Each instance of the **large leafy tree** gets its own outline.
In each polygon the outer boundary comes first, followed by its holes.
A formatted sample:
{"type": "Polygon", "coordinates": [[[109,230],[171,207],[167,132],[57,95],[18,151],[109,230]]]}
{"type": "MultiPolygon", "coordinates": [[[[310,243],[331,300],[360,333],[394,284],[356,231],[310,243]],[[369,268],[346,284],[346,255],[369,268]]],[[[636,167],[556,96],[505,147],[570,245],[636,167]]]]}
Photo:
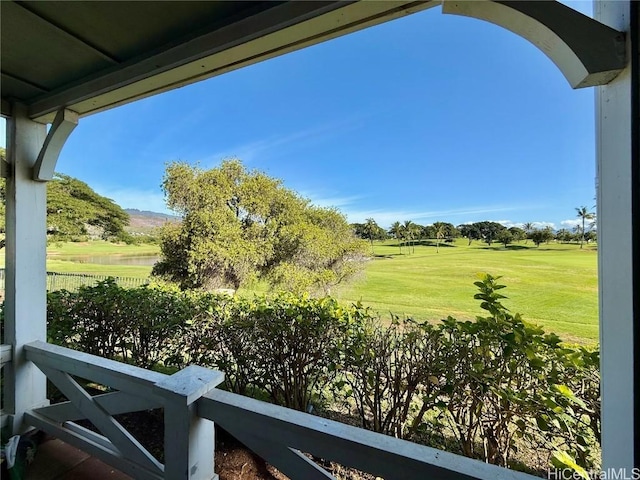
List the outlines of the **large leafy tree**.
{"type": "Polygon", "coordinates": [[[592,221],[595,219],[595,215],[592,211],[591,213],[585,205],[580,207],[576,207],[575,209],[577,213],[577,217],[581,220],[581,228],[580,247],[582,250],[585,239],[585,224],[587,220],[592,221]]]}
{"type": "MultiPolygon", "coordinates": [[[[124,230],[129,221],[129,216],[121,207],[111,200],[98,194],[84,182],[66,175],[56,173],[47,186],[47,234],[51,240],[71,240],[85,237],[90,233],[98,235],[105,239],[127,240],[129,237],[124,230]]],[[[0,183],[0,232],[4,232],[6,195],[4,178],[0,183]]],[[[0,147],[0,158],[5,159],[5,150],[0,147]]],[[[0,246],[4,246],[4,240],[0,240],[0,246]]]]}
{"type": "Polygon", "coordinates": [[[294,192],[285,188],[280,181],[257,171],[247,171],[240,160],[225,160],[219,167],[207,170],[181,162],[169,163],[165,173],[163,184],[168,206],[182,216],[181,224],[166,225],[161,234],[161,246],[163,257],[154,267],[153,273],[179,283],[182,288],[238,288],[253,279],[264,279],[272,285],[295,291],[321,289],[325,291],[361,270],[366,243],[356,237],[343,215],[336,210],[316,207],[294,192]]]}
{"type": "Polygon", "coordinates": [[[479,228],[478,223],[474,223],[470,224],[464,224],[458,225],[457,229],[460,233],[460,235],[468,239],[468,245],[472,245],[471,244],[473,240],[478,240],[482,239],[482,233],[479,228]]]}
{"type": "Polygon", "coordinates": [[[522,228],[518,228],[520,227],[513,226],[508,229],[512,236],[512,240],[515,241],[527,240],[527,232],[522,228]]]}
{"type": "Polygon", "coordinates": [[[352,223],[351,226],[353,228],[355,235],[359,238],[365,239],[370,241],[373,246],[373,240],[385,240],[388,236],[386,230],[378,225],[376,221],[372,218],[365,219],[365,223],[352,223]]]}
{"type": "Polygon", "coordinates": [[[490,246],[494,240],[495,241],[499,233],[507,229],[506,227],[500,223],[488,221],[483,221],[481,222],[477,222],[473,224],[476,228],[476,229],[480,234],[480,238],[484,240],[490,246]]]}
{"type": "Polygon", "coordinates": [[[57,239],[72,239],[76,237],[87,235],[92,230],[104,239],[126,240],[128,236],[123,229],[129,223],[129,215],[112,200],[98,194],[84,182],[64,174],[56,173],[47,186],[47,231],[50,236],[57,239]]]}
{"type": "Polygon", "coordinates": [[[503,244],[505,248],[507,248],[509,244],[513,242],[514,240],[514,236],[512,232],[508,229],[504,228],[506,229],[499,231],[496,235],[495,240],[503,244]]]}
{"type": "Polygon", "coordinates": [[[552,228],[547,227],[543,229],[534,229],[531,233],[531,238],[535,245],[539,247],[541,243],[548,242],[554,239],[554,234],[552,228]]]}

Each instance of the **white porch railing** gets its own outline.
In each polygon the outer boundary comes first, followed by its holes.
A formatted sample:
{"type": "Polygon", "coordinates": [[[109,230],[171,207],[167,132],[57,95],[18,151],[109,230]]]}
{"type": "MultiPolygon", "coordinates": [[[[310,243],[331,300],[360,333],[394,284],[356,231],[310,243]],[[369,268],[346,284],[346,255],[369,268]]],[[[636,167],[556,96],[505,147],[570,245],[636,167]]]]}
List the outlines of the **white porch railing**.
{"type": "Polygon", "coordinates": [[[213,423],[196,415],[194,401],[220,383],[224,377],[222,373],[201,367],[191,366],[171,376],[42,342],[33,342],[25,346],[27,359],[35,363],[70,401],[36,409],[25,414],[25,421],[35,427],[43,430],[85,451],[137,479],[147,480],[168,479],[213,480],[214,432],[213,423]],[[163,407],[165,418],[165,464],[160,464],[112,415],[143,410],[163,407]],[[70,375],[110,387],[116,391],[91,397],[70,375]],[[103,435],[98,434],[75,423],[79,419],[88,419],[103,435]]]}
{"type": "Polygon", "coordinates": [[[489,464],[458,455],[300,412],[220,390],[213,390],[198,401],[198,414],[215,422],[276,468],[292,479],[334,479],[331,475],[304,456],[300,451],[381,477],[385,479],[446,480],[474,479],[491,480],[524,480],[537,478],[530,475],[489,464]]]}
{"type": "Polygon", "coordinates": [[[215,389],[224,377],[220,372],[193,366],[170,376],[41,342],[25,345],[27,355],[71,401],[34,410],[25,416],[28,423],[84,450],[136,478],[145,479],[213,479],[213,458],[214,454],[213,421],[217,423],[258,455],[292,479],[323,480],[335,478],[301,452],[382,477],[386,479],[432,479],[523,480],[536,478],[529,475],[322,418],[215,389]],[[165,409],[165,465],[160,464],[114,419],[113,415],[159,407],[165,409]],[[91,397],[70,375],[88,379],[113,388],[117,391],[91,397]],[[84,418],[89,419],[104,435],[99,435],[72,422],[84,418]]]}

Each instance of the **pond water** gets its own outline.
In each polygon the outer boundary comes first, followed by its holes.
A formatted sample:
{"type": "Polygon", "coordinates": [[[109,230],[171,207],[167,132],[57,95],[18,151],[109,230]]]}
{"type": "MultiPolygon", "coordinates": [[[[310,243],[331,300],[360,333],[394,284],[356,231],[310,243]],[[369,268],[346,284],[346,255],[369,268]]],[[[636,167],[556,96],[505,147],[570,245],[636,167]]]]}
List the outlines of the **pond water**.
{"type": "Polygon", "coordinates": [[[81,263],[108,265],[124,265],[147,266],[152,266],[161,258],[156,254],[142,255],[109,254],[111,255],[53,255],[49,257],[51,259],[81,263]]]}

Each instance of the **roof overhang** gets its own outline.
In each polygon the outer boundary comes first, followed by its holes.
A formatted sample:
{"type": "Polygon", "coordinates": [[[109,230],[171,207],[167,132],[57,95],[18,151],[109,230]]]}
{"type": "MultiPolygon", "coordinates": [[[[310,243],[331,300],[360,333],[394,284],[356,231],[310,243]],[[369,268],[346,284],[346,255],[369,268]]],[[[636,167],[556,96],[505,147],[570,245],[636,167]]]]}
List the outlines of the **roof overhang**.
{"type": "Polygon", "coordinates": [[[27,104],[30,118],[39,122],[51,124],[58,110],[65,108],[83,116],[192,83],[385,21],[432,7],[441,3],[434,1],[390,1],[352,2],[348,1],[262,2],[52,2],[29,3],[2,0],[0,5],[2,18],[2,114],[10,117],[12,101],[27,104]],[[126,41],[115,41],[104,33],[118,19],[125,24],[141,26],[139,36],[129,28],[123,35],[126,41]],[[195,34],[182,23],[202,18],[195,34]],[[148,40],[151,31],[163,44],[148,40]],[[76,5],[82,15],[68,9],[69,5],[76,5]]]}
{"type": "Polygon", "coordinates": [[[556,1],[457,0],[409,1],[174,1],[142,2],[102,1],[69,2],[65,1],[33,2],[2,0],[0,4],[1,28],[2,114],[10,117],[13,103],[26,106],[29,118],[41,123],[52,123],[57,113],[66,109],[81,117],[189,84],[383,22],[444,3],[443,12],[470,16],[495,23],[528,39],[554,61],[574,88],[604,84],[612,80],[626,65],[624,35],[556,1]]]}

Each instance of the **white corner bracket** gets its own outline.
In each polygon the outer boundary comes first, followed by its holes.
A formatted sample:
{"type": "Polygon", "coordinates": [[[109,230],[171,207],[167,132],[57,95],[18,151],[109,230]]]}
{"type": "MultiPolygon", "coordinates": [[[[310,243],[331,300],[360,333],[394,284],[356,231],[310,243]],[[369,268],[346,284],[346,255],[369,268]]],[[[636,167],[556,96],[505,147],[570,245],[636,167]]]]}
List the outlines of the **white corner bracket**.
{"type": "Polygon", "coordinates": [[[537,1],[443,0],[442,13],[460,15],[481,19],[503,27],[530,41],[554,62],[574,89],[607,84],[615,78],[627,65],[625,38],[624,34],[579,12],[556,1],[537,1]]]}
{"type": "Polygon", "coordinates": [[[60,153],[68,137],[76,127],[78,123],[78,113],[67,109],[63,109],[58,111],[53,122],[33,168],[33,180],[42,182],[46,182],[52,180],[56,163],[60,153]]]}

